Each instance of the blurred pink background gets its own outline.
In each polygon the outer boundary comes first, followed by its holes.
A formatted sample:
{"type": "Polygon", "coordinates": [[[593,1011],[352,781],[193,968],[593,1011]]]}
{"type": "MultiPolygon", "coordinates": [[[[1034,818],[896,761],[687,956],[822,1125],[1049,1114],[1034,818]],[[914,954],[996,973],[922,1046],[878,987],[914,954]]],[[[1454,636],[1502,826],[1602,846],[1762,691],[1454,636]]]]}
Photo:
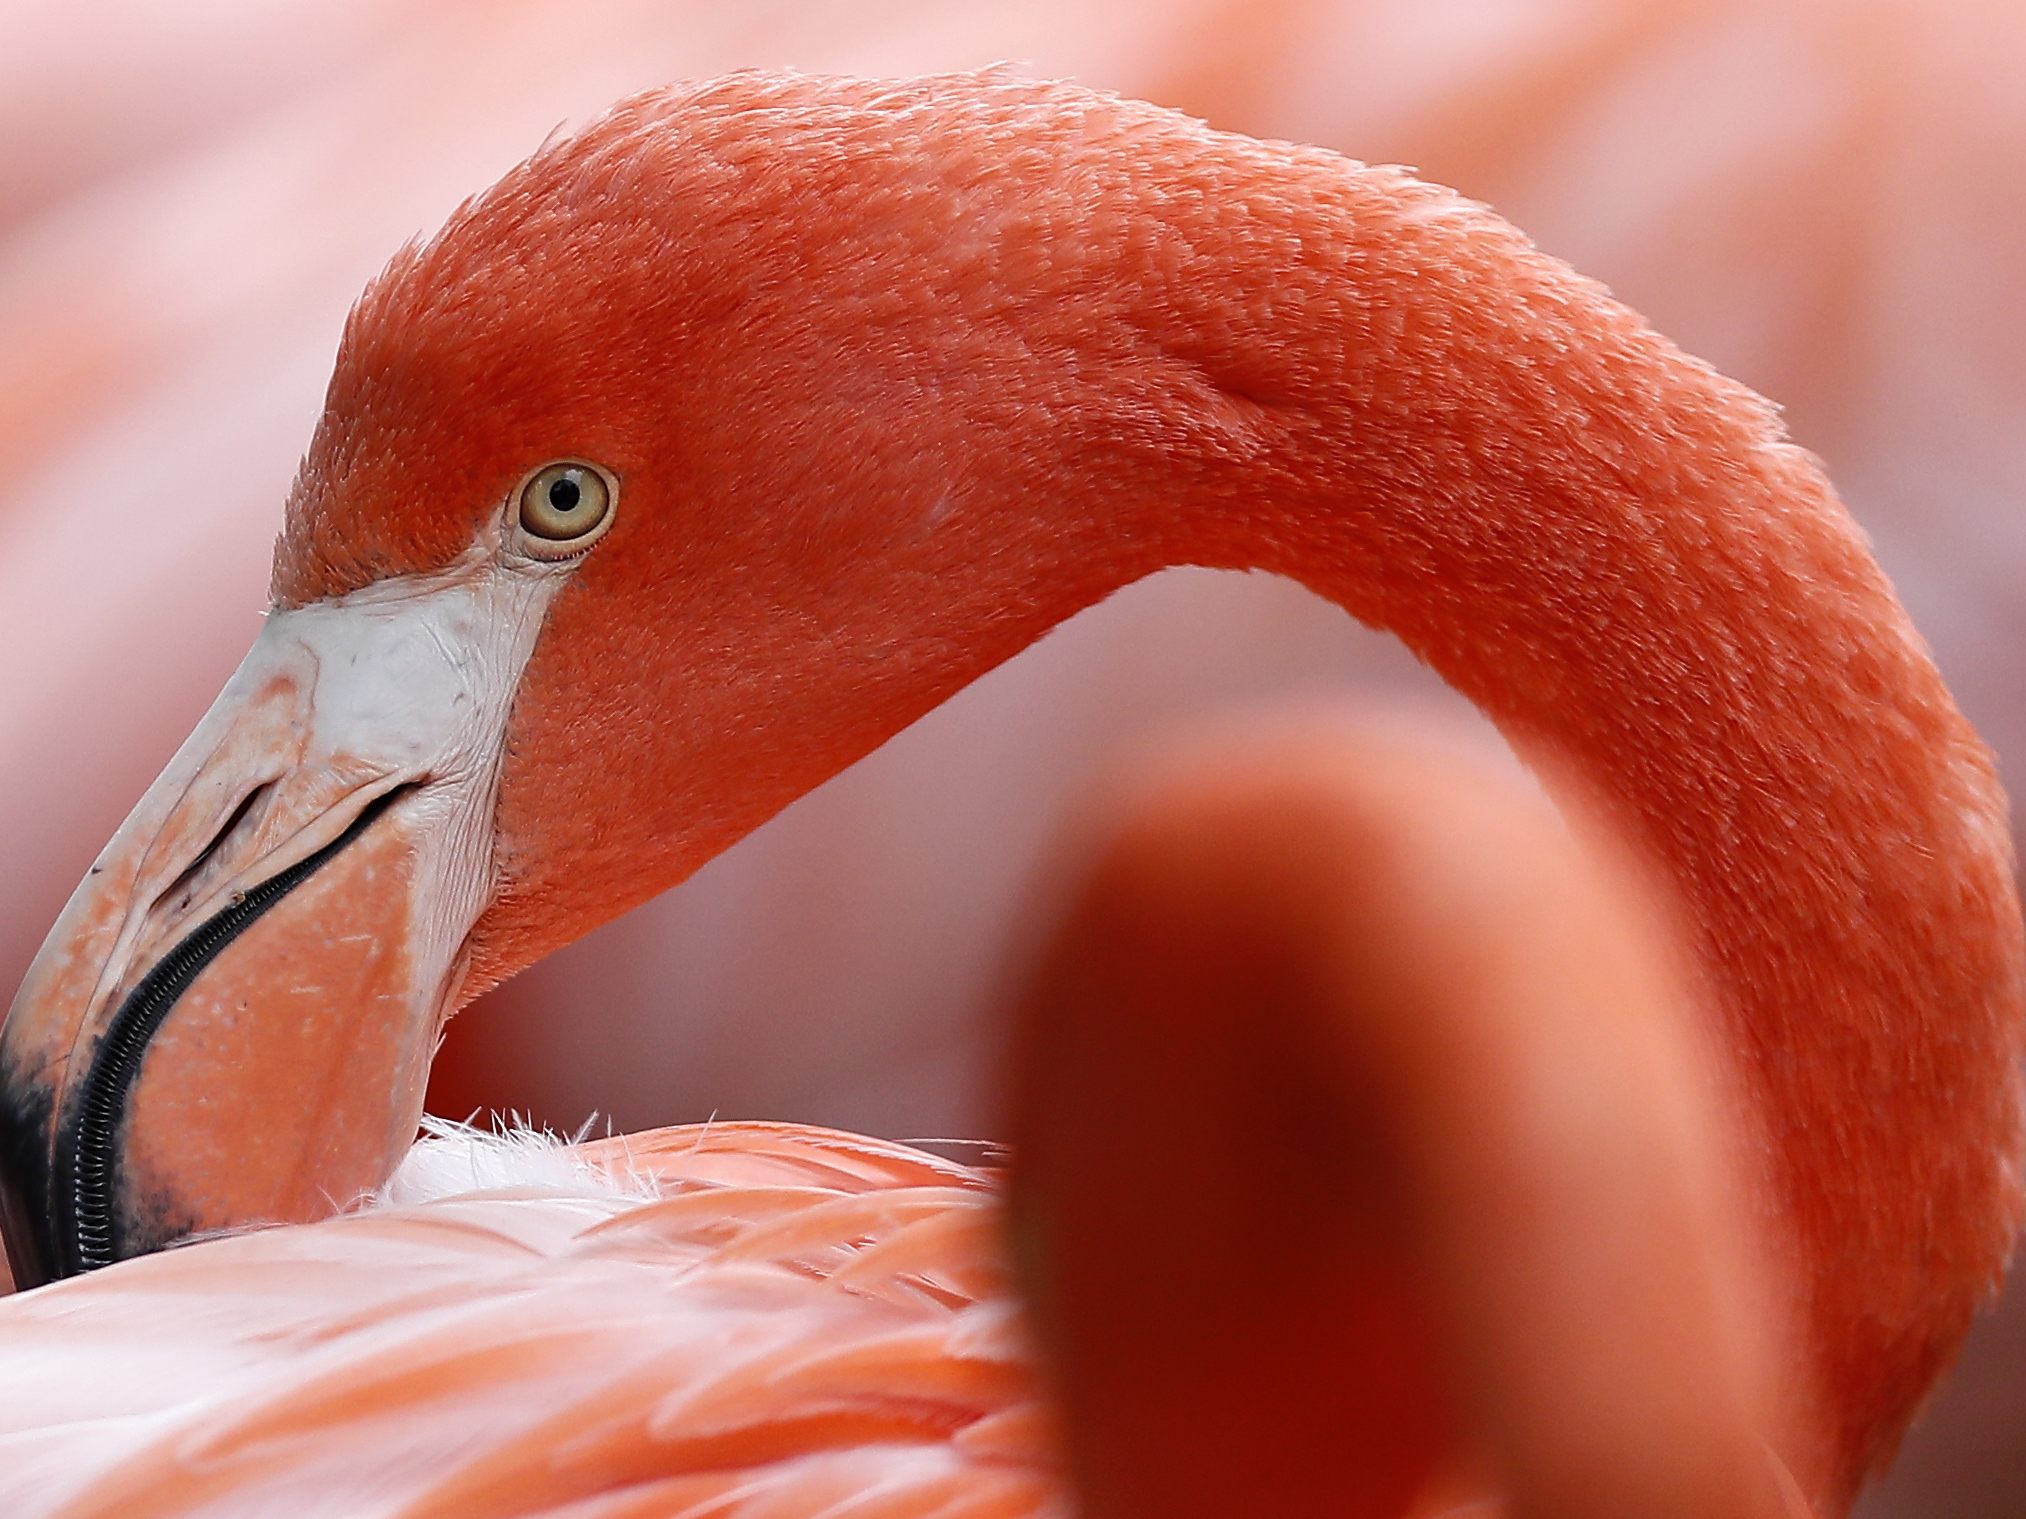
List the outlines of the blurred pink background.
{"type": "MultiPolygon", "coordinates": [[[[403,0],[288,6],[245,0],[0,3],[0,575],[7,658],[0,672],[0,983],[11,989],[77,877],[223,681],[256,629],[280,502],[316,414],[343,311],[385,257],[566,122],[634,89],[748,65],[894,74],[1010,61],[1179,106],[1223,126],[1411,164],[1494,205],[1706,358],[1785,403],[1796,437],[1823,455],[2015,785],[2026,779],[2026,676],[2011,656],[2026,622],[2026,87],[2026,10],[2014,0],[1284,0],[1030,0],[1017,4],[403,0]]],[[[720,1114],[804,1119],[910,1138],[990,1129],[991,1008],[1028,883],[1065,805],[1098,767],[1192,718],[1306,692],[1461,707],[1398,650],[1287,583],[1176,571],[1085,615],[793,809],[678,890],[548,962],[458,1020],[434,1089],[439,1111],[513,1107],[565,1128],[595,1112],[627,1128],[720,1114]]],[[[1867,1518],[2019,1519],[2026,1502],[2026,1313],[1992,1319],[1867,1518]]]]}

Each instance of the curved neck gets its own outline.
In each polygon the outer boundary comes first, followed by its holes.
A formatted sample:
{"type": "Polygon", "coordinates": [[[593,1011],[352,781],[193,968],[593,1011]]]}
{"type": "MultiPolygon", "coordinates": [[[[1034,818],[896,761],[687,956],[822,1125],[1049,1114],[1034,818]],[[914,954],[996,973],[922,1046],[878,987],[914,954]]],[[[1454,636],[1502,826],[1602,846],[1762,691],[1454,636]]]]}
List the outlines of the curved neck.
{"type": "Polygon", "coordinates": [[[1784,441],[1769,406],[1680,352],[1486,211],[1397,172],[1219,134],[1156,108],[988,75],[897,86],[746,77],[610,125],[654,144],[663,200],[601,236],[612,253],[594,309],[649,313],[605,357],[656,372],[657,456],[680,463],[664,509],[644,468],[629,486],[630,517],[581,573],[585,593],[603,576],[671,627],[661,709],[599,708],[599,732],[621,757],[683,751],[682,773],[610,817],[552,819],[569,785],[582,670],[639,663],[596,624],[589,595],[558,609],[524,686],[517,741],[527,755],[501,796],[519,893],[495,914],[481,982],[672,879],[1073,612],[1159,566],[1188,562],[1289,574],[1402,640],[1490,714],[1523,753],[1581,782],[1678,887],[1763,1148],[1764,1212],[1796,1262],[1817,1376],[1838,1421],[1828,1486],[1848,1491],[1884,1453],[1997,1278],[2018,1216],[2020,941],[2004,804],[1990,763],[1813,460],[1784,441]],[[693,679],[695,648],[711,650],[711,690],[693,679]]]}
{"type": "Polygon", "coordinates": [[[1186,200],[1135,191],[1135,236],[1088,255],[1079,384],[1071,401],[1041,407],[1027,449],[1058,476],[1020,481],[1020,500],[1062,502],[1053,616],[1105,590],[1105,572],[1186,562],[1290,575],[1403,641],[1494,719],[1522,753],[1585,786],[1679,888],[1725,1045],[1736,1054],[1764,1160],[1763,1209],[1795,1264],[1815,1376],[1836,1424],[1820,1496],[1847,1495],[1885,1455],[2001,1273],[2018,1216],[2020,935],[2004,800],[1991,764],[1814,460],[1785,441],[1769,406],[1652,334],[1635,316],[1480,209],[1397,174],[1302,158],[1272,166],[1229,146],[1198,177],[1241,161],[1248,189],[1186,200]]]}
{"type": "Polygon", "coordinates": [[[1915,633],[1813,460],[1784,441],[1767,406],[1652,335],[1629,313],[1485,215],[1390,174],[1365,173],[1328,209],[1330,241],[1303,241],[1299,260],[1264,279],[1246,240],[1195,278],[1208,295],[1170,354],[1191,397],[1174,432],[1136,462],[1154,522],[1139,527],[1165,559],[1277,570],[1395,634],[1492,717],[1525,755],[1575,775],[1669,873],[1686,901],[1703,972],[1741,1067],[1765,1161],[1765,1205],[1794,1247],[1819,1378],[1838,1423],[1830,1484],[1853,1484],[1888,1448],[1998,1277],[2017,1221],[2019,940],[2004,802],[1988,755],[1954,707],[1915,633]],[[1236,321],[1217,291],[1255,291],[1236,321]]]}

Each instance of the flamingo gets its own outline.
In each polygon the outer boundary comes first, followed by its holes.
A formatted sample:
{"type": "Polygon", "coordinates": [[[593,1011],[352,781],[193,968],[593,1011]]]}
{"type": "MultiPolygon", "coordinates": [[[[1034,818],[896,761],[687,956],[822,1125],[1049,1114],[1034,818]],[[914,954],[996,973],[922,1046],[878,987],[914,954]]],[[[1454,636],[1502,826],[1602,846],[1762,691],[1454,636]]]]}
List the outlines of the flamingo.
{"type": "Polygon", "coordinates": [[[10,1256],[28,1286],[223,1227],[316,1219],[382,1182],[409,1148],[440,1023],[474,994],[661,888],[1066,616],[1165,563],[1286,573],[1403,639],[1541,763],[1593,791],[1606,824],[1656,860],[1683,908],[1694,973],[1743,1095],[1746,1188],[1774,1261],[1775,1319],[1796,1325],[1788,1394],[1823,1407],[1821,1432],[1790,1453],[1807,1498],[1833,1515],[1884,1457],[2000,1273],[2017,1213],[2019,933],[2002,800],[1990,765],[1814,462],[1786,443],[1765,403],[1696,363],[1484,210],[1399,172],[1218,133],[1153,107],[991,73],[894,84],[755,75],[644,96],[540,152],[392,265],[356,308],[275,557],[274,610],[241,671],[91,871],[32,968],[0,1039],[10,1256]]]}

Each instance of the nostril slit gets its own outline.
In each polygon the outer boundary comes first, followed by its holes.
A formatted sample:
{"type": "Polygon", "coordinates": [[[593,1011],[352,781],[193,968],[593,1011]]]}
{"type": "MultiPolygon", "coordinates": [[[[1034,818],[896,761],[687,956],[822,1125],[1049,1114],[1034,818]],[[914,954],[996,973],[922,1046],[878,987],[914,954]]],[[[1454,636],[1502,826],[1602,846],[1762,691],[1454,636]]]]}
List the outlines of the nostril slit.
{"type": "Polygon", "coordinates": [[[273,791],[273,782],[262,782],[247,793],[208,844],[157,898],[157,905],[170,904],[173,911],[180,911],[188,907],[202,878],[218,860],[233,839],[257,821],[273,791]]]}

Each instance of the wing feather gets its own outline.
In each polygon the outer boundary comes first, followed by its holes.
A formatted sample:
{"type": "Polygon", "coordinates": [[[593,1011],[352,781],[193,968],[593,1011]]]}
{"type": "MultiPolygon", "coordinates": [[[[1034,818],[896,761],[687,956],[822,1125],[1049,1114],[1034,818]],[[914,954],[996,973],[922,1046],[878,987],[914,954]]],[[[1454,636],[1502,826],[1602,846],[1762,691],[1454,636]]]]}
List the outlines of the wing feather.
{"type": "Polygon", "coordinates": [[[469,1519],[485,1515],[722,1519],[985,1519],[1061,1512],[1055,1459],[997,1235],[992,1177],[902,1146],[784,1125],[710,1124],[576,1147],[525,1147],[526,1161],[430,1156],[388,1192],[405,1200],[323,1223],[205,1241],[0,1303],[0,1509],[24,1519],[160,1519],[274,1514],[353,1519],[469,1519]],[[433,1193],[476,1177],[483,1189],[433,1193]]]}

